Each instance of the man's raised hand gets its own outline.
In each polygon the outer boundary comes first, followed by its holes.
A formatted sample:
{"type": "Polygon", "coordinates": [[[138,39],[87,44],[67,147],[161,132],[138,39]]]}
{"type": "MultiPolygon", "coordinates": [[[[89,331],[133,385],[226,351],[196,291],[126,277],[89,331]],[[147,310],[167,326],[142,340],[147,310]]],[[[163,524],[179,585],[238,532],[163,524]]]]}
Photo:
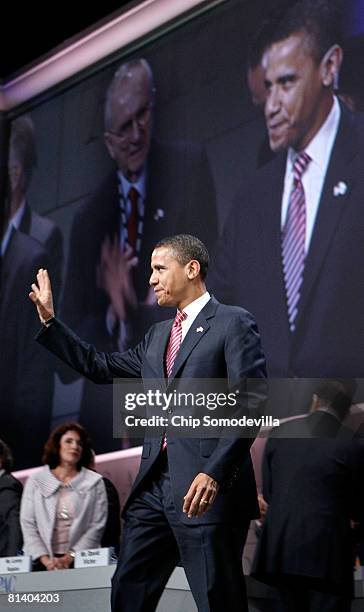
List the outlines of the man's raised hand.
{"type": "Polygon", "coordinates": [[[37,272],[36,283],[31,284],[32,290],[29,294],[29,297],[35,305],[36,305],[39,317],[42,323],[46,322],[54,316],[54,311],[52,291],[49,276],[47,270],[41,268],[37,272]]]}

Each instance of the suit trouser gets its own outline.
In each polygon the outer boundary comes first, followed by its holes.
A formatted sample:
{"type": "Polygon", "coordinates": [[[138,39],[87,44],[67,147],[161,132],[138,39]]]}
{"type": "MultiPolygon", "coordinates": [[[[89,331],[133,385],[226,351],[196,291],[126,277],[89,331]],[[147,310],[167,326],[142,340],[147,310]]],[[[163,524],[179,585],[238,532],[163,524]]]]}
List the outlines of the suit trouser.
{"type": "Polygon", "coordinates": [[[128,509],[118,565],[112,580],[111,604],[113,612],[154,612],[168,580],[177,563],[181,561],[199,612],[220,612],[225,609],[231,612],[248,612],[245,584],[242,568],[242,553],[249,525],[248,521],[240,527],[223,524],[188,526],[178,520],[173,501],[167,462],[160,465],[151,480],[137,496],[128,509]]]}
{"type": "Polygon", "coordinates": [[[283,587],[279,589],[280,596],[282,603],[282,612],[350,612],[351,608],[351,600],[350,596],[338,595],[316,591],[308,587],[305,589],[299,586],[288,588],[283,587]]]}

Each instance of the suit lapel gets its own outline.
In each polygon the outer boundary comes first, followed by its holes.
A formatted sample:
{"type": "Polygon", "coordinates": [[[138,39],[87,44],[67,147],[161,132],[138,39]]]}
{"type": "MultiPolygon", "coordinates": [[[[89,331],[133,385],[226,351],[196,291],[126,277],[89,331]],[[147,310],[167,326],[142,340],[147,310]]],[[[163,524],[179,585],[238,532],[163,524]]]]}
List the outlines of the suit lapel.
{"type": "Polygon", "coordinates": [[[211,298],[204,308],[200,312],[193,322],[186,335],[177,354],[172,370],[171,374],[168,380],[168,386],[176,376],[183,365],[191,353],[195,348],[206,333],[210,327],[208,319],[214,316],[218,303],[215,298],[211,298]]]}
{"type": "Polygon", "coordinates": [[[280,320],[280,328],[285,329],[288,338],[289,331],[286,300],[286,294],[282,262],[281,229],[281,207],[287,154],[277,155],[263,170],[266,174],[260,174],[260,186],[257,195],[257,206],[261,203],[266,204],[261,206],[262,210],[258,226],[262,228],[261,247],[265,253],[261,273],[264,274],[266,291],[275,307],[273,312],[275,324],[280,320]]]}
{"type": "Polygon", "coordinates": [[[334,236],[345,208],[350,204],[350,198],[354,184],[354,173],[352,161],[357,154],[357,144],[349,113],[341,107],[342,116],[325,180],[319,205],[318,213],[313,232],[308,256],[306,261],[297,322],[297,328],[303,318],[310,296],[323,264],[330,245],[335,238],[334,236]],[[345,184],[346,190],[345,194],[334,196],[334,189],[340,181],[345,184]]]}
{"type": "Polygon", "coordinates": [[[18,230],[26,234],[30,234],[31,218],[31,213],[30,208],[27,202],[26,201],[23,215],[18,230]]]}

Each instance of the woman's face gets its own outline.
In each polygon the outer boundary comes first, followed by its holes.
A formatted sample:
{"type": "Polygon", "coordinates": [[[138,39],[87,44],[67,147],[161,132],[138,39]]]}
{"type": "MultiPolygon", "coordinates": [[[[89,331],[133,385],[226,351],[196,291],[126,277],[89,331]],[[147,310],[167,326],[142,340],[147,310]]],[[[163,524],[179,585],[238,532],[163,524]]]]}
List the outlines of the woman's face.
{"type": "Polygon", "coordinates": [[[81,457],[82,451],[82,443],[78,432],[73,430],[69,430],[63,434],[60,440],[60,448],[59,450],[60,464],[67,464],[76,465],[79,461],[81,457]]]}

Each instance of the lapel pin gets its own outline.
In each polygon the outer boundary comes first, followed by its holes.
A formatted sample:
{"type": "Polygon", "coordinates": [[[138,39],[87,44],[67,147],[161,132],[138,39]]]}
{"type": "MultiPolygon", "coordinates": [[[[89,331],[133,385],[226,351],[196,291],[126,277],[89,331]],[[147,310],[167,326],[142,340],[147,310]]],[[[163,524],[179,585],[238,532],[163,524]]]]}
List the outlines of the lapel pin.
{"type": "Polygon", "coordinates": [[[153,217],[155,221],[159,221],[159,220],[164,218],[165,214],[164,210],[160,208],[158,208],[154,214],[154,217],[153,217]]]}
{"type": "Polygon", "coordinates": [[[333,190],[333,194],[335,197],[340,196],[342,196],[346,194],[348,188],[347,184],[343,181],[339,181],[334,187],[333,190]]]}
{"type": "Polygon", "coordinates": [[[203,332],[203,327],[202,326],[197,328],[196,327],[196,332],[203,332]]]}

